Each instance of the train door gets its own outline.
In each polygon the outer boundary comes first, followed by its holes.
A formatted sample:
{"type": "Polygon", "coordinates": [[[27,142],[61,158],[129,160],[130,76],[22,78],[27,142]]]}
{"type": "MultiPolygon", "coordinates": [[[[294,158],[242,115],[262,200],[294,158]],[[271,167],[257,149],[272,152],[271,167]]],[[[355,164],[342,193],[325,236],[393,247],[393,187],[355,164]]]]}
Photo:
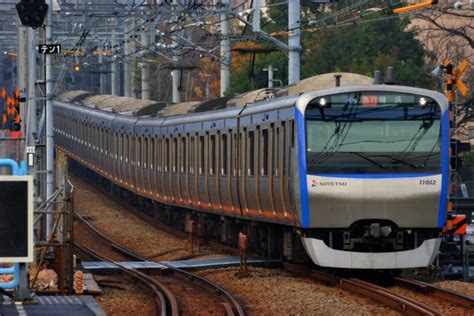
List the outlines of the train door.
{"type": "Polygon", "coordinates": [[[83,151],[85,154],[85,161],[88,162],[90,161],[90,157],[89,146],[88,147],[89,141],[89,135],[90,133],[89,128],[89,124],[86,122],[84,122],[84,132],[83,145],[84,150],[83,151]]]}
{"type": "Polygon", "coordinates": [[[122,131],[118,131],[117,138],[117,177],[120,183],[122,182],[123,176],[122,166],[123,156],[123,135],[122,131]]]}
{"type": "Polygon", "coordinates": [[[143,188],[142,169],[142,136],[138,133],[134,138],[135,148],[134,152],[135,152],[133,161],[134,160],[133,164],[135,177],[136,182],[135,183],[136,190],[140,193],[143,188]]]}
{"type": "Polygon", "coordinates": [[[221,208],[221,203],[219,197],[219,163],[218,159],[219,145],[219,133],[213,130],[209,135],[208,158],[208,162],[209,166],[208,171],[208,179],[207,184],[209,200],[209,204],[213,210],[217,210],[221,208]]]}
{"type": "Polygon", "coordinates": [[[285,217],[288,217],[291,210],[290,192],[291,180],[290,167],[292,162],[291,155],[291,150],[294,146],[294,130],[293,132],[294,125],[293,121],[283,121],[281,126],[282,136],[281,134],[282,140],[281,139],[282,147],[282,155],[280,164],[281,172],[281,177],[280,190],[284,207],[284,213],[285,217]]]}
{"type": "Polygon", "coordinates": [[[232,209],[240,215],[242,210],[239,201],[239,193],[240,189],[239,184],[239,174],[241,169],[240,165],[241,157],[240,159],[241,153],[241,134],[238,129],[235,129],[230,131],[229,158],[229,164],[230,188],[229,192],[231,197],[232,209]]]}
{"type": "Polygon", "coordinates": [[[257,194],[260,205],[262,211],[264,211],[266,216],[275,216],[275,211],[272,186],[273,186],[273,176],[270,170],[273,164],[272,157],[272,142],[271,142],[273,135],[272,133],[273,123],[263,123],[260,125],[259,146],[258,148],[259,152],[259,165],[257,185],[257,194]]]}
{"type": "Polygon", "coordinates": [[[247,131],[247,127],[243,127],[240,131],[238,137],[238,148],[239,152],[238,159],[237,176],[238,174],[239,195],[238,200],[240,201],[241,209],[241,215],[246,216],[249,212],[249,207],[247,199],[246,188],[246,183],[248,175],[247,169],[248,163],[248,149],[247,151],[248,144],[247,131]]]}
{"type": "Polygon", "coordinates": [[[183,133],[178,141],[180,142],[179,147],[179,185],[181,200],[181,204],[188,204],[189,198],[189,188],[187,179],[189,174],[188,175],[189,163],[189,151],[188,144],[189,134],[183,133]]]}
{"type": "Polygon", "coordinates": [[[193,132],[189,137],[189,151],[188,168],[189,170],[187,179],[189,184],[189,203],[194,206],[198,206],[197,202],[201,199],[199,197],[198,180],[199,176],[198,175],[198,141],[199,137],[198,134],[193,132]]]}
{"type": "Polygon", "coordinates": [[[159,135],[157,139],[157,143],[156,154],[157,159],[156,163],[158,174],[157,182],[158,190],[158,196],[159,194],[161,201],[165,201],[166,197],[165,186],[165,165],[164,152],[165,142],[163,136],[159,135]]]}
{"type": "Polygon", "coordinates": [[[179,166],[178,168],[179,160],[178,162],[179,156],[179,135],[177,134],[171,138],[171,143],[172,147],[171,150],[172,154],[172,158],[171,165],[172,163],[171,174],[171,184],[173,195],[173,201],[178,204],[181,199],[179,184],[179,166]]]}
{"type": "Polygon", "coordinates": [[[130,151],[129,144],[129,136],[126,131],[125,133],[124,131],[123,138],[123,146],[122,144],[123,151],[122,170],[123,179],[124,179],[126,185],[130,185],[130,175],[128,171],[129,149],[130,151]]]}
{"type": "Polygon", "coordinates": [[[106,176],[107,177],[108,177],[110,173],[110,169],[109,150],[109,130],[108,126],[104,126],[103,129],[103,135],[102,133],[103,139],[103,155],[102,153],[103,161],[103,169],[106,176]]]}
{"type": "Polygon", "coordinates": [[[273,167],[271,171],[272,172],[273,182],[272,180],[273,185],[272,189],[275,206],[277,212],[286,212],[284,201],[284,191],[283,187],[284,183],[282,180],[282,175],[284,156],[284,130],[280,121],[273,123],[272,134],[273,134],[272,145],[273,149],[272,154],[273,167]]]}
{"type": "Polygon", "coordinates": [[[199,133],[198,146],[198,185],[199,205],[203,208],[208,208],[209,204],[208,185],[207,186],[208,178],[207,172],[208,168],[208,150],[207,152],[208,144],[208,136],[209,136],[207,132],[199,133]]]}
{"type": "Polygon", "coordinates": [[[170,190],[166,187],[168,171],[168,151],[169,141],[167,137],[163,136],[160,139],[160,151],[161,165],[160,169],[161,169],[160,173],[161,183],[161,191],[160,191],[163,196],[165,201],[166,201],[171,198],[169,194],[170,190]]]}
{"type": "Polygon", "coordinates": [[[258,149],[260,144],[260,130],[258,126],[249,126],[247,129],[246,140],[247,140],[245,156],[246,165],[245,174],[245,186],[244,193],[245,191],[246,208],[247,212],[249,212],[251,216],[256,216],[261,209],[258,194],[258,181],[259,159],[259,153],[258,149]]]}
{"type": "Polygon", "coordinates": [[[231,181],[231,169],[230,165],[231,155],[231,146],[232,130],[223,129],[220,135],[219,158],[219,168],[218,172],[219,178],[219,195],[221,203],[221,207],[227,212],[231,212],[233,210],[232,206],[233,204],[232,200],[231,181]]]}
{"type": "Polygon", "coordinates": [[[173,143],[172,145],[173,140],[172,137],[168,136],[165,139],[165,157],[166,161],[165,166],[165,181],[164,186],[168,200],[174,200],[173,190],[172,185],[172,161],[173,157],[172,152],[173,143]]]}
{"type": "Polygon", "coordinates": [[[156,182],[157,178],[155,153],[156,141],[156,136],[153,134],[151,134],[150,137],[148,154],[149,168],[149,179],[150,195],[154,197],[155,199],[157,192],[157,186],[156,182]]]}

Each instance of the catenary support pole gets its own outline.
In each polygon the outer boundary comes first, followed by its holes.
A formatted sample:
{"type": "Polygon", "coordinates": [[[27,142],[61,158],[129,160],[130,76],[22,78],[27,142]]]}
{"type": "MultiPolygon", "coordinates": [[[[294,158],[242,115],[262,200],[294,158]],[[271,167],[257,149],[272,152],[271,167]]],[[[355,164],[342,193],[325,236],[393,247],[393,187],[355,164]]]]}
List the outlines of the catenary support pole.
{"type": "MultiPolygon", "coordinates": [[[[27,90],[28,80],[28,75],[27,71],[28,67],[28,51],[27,32],[27,28],[23,26],[22,27],[20,21],[16,22],[20,25],[18,28],[18,45],[17,64],[16,62],[17,70],[17,81],[16,85],[19,91],[24,94],[27,90]]],[[[27,103],[23,102],[20,105],[20,115],[22,119],[21,126],[21,130],[24,134],[26,119],[27,103]]]]}
{"type": "Polygon", "coordinates": [[[100,94],[106,94],[106,88],[107,84],[106,79],[106,66],[104,63],[104,57],[101,53],[98,57],[99,69],[99,82],[100,88],[99,90],[100,94]]]}
{"type": "MultiPolygon", "coordinates": [[[[145,59],[144,61],[140,63],[141,73],[141,99],[144,100],[149,100],[150,98],[149,75],[150,69],[149,61],[148,63],[145,59]]],[[[143,51],[149,49],[150,38],[149,25],[142,30],[141,37],[141,43],[142,47],[141,50],[143,51]]],[[[143,56],[141,57],[145,57],[147,56],[143,56]]]]}
{"type": "MultiPolygon", "coordinates": [[[[230,39],[229,36],[231,35],[230,28],[229,16],[225,13],[221,13],[220,19],[221,25],[221,33],[220,54],[221,58],[220,69],[220,96],[223,97],[226,93],[230,87],[230,73],[231,51],[230,39]]],[[[222,2],[225,7],[223,9],[227,11],[229,7],[229,0],[223,0],[222,2]]]]}
{"type": "Polygon", "coordinates": [[[119,65],[116,56],[114,56],[112,57],[111,68],[111,94],[115,96],[118,96],[119,94],[119,85],[118,87],[119,81],[119,65]]]}
{"type": "MultiPolygon", "coordinates": [[[[54,191],[54,150],[53,127],[53,76],[52,55],[47,53],[46,58],[46,170],[47,174],[46,179],[46,198],[49,199],[54,191]]],[[[46,19],[46,44],[52,44],[52,0],[47,0],[48,8],[46,19]]],[[[52,228],[53,214],[47,214],[46,231],[47,236],[50,236],[52,232],[52,228]]]]}
{"type": "Polygon", "coordinates": [[[301,40],[301,36],[300,9],[300,0],[289,0],[288,7],[288,21],[289,37],[288,41],[289,49],[288,77],[288,83],[292,84],[300,80],[300,58],[301,48],[300,44],[301,40]]]}
{"type": "MultiPolygon", "coordinates": [[[[172,81],[172,101],[174,104],[182,102],[181,101],[180,95],[179,91],[180,79],[181,72],[179,69],[175,69],[171,71],[172,81]]],[[[174,56],[173,57],[174,62],[175,60],[175,65],[177,65],[178,61],[178,57],[174,56]]]]}
{"type": "Polygon", "coordinates": [[[131,97],[132,93],[131,89],[132,85],[131,79],[131,66],[129,56],[131,53],[131,48],[130,41],[131,43],[130,33],[131,29],[130,28],[130,21],[127,19],[125,19],[124,45],[124,58],[123,62],[124,72],[124,96],[129,97],[131,97]]]}

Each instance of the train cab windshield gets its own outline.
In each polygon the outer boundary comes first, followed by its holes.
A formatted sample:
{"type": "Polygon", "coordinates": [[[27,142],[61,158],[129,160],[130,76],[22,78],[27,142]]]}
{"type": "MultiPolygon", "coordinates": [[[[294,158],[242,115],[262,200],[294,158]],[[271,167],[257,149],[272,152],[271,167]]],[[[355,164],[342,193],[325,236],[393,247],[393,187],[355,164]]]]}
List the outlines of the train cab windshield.
{"type": "Polygon", "coordinates": [[[306,138],[307,168],[309,174],[339,174],[422,173],[441,173],[440,149],[441,135],[440,123],[441,113],[440,106],[432,99],[428,97],[410,94],[385,92],[360,92],[354,92],[320,97],[313,100],[308,105],[305,112],[306,124],[306,138]]]}

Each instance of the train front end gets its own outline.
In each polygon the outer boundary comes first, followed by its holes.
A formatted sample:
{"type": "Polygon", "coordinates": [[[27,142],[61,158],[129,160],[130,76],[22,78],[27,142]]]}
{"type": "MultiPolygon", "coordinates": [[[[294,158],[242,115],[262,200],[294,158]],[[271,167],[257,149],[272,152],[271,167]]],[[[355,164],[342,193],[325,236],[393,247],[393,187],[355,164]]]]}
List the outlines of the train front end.
{"type": "Polygon", "coordinates": [[[397,86],[375,85],[371,86],[338,88],[302,95],[297,102],[298,167],[299,183],[298,203],[303,233],[303,244],[312,261],[319,266],[359,269],[398,269],[430,266],[438,251],[440,231],[445,222],[448,194],[449,162],[449,103],[442,94],[428,90],[397,86]]]}

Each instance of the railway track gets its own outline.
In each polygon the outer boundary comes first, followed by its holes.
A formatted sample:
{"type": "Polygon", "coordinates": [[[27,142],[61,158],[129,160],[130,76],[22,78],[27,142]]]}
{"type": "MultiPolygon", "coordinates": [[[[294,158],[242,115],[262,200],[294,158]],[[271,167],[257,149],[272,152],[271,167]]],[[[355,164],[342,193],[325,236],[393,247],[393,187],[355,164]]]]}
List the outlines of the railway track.
{"type": "MultiPolygon", "coordinates": [[[[166,267],[162,274],[170,275],[179,280],[188,284],[191,283],[196,287],[203,289],[214,296],[218,296],[218,300],[222,301],[223,310],[226,315],[245,315],[244,310],[236,298],[235,298],[225,289],[215,283],[200,276],[162,263],[159,263],[166,267]]],[[[86,229],[96,236],[103,242],[110,246],[112,250],[129,259],[136,261],[151,261],[147,258],[139,255],[112,240],[103,234],[92,225],[83,217],[79,214],[75,214],[75,217],[83,224],[86,229]]]]}
{"type": "MultiPolygon", "coordinates": [[[[120,272],[136,280],[147,290],[151,290],[157,312],[156,314],[164,316],[167,315],[171,315],[175,316],[179,315],[179,308],[176,299],[171,291],[165,286],[156,280],[141,272],[135,270],[131,270],[119,267],[120,272]]],[[[75,244],[74,248],[76,252],[91,258],[95,260],[109,262],[113,263],[114,261],[108,259],[92,249],[84,245],[79,245],[75,244]]]]}
{"type": "Polygon", "coordinates": [[[447,301],[453,304],[460,305],[466,308],[470,309],[474,309],[474,298],[463,294],[446,289],[441,288],[427,283],[412,279],[404,277],[395,277],[394,280],[396,284],[402,287],[414,289],[418,292],[428,295],[433,296],[442,300],[447,301]]]}
{"type": "MultiPolygon", "coordinates": [[[[340,287],[345,290],[352,292],[379,302],[400,312],[409,315],[442,315],[443,313],[422,302],[406,296],[397,293],[385,287],[362,280],[354,278],[346,278],[320,271],[314,270],[304,266],[288,264],[283,265],[287,271],[308,277],[308,276],[314,279],[327,284],[340,287]]],[[[432,295],[438,298],[448,301],[452,303],[461,305],[469,310],[474,307],[474,298],[462,294],[440,288],[418,281],[402,277],[395,277],[394,280],[398,286],[413,288],[417,293],[422,293],[426,295],[432,295]]]]}

